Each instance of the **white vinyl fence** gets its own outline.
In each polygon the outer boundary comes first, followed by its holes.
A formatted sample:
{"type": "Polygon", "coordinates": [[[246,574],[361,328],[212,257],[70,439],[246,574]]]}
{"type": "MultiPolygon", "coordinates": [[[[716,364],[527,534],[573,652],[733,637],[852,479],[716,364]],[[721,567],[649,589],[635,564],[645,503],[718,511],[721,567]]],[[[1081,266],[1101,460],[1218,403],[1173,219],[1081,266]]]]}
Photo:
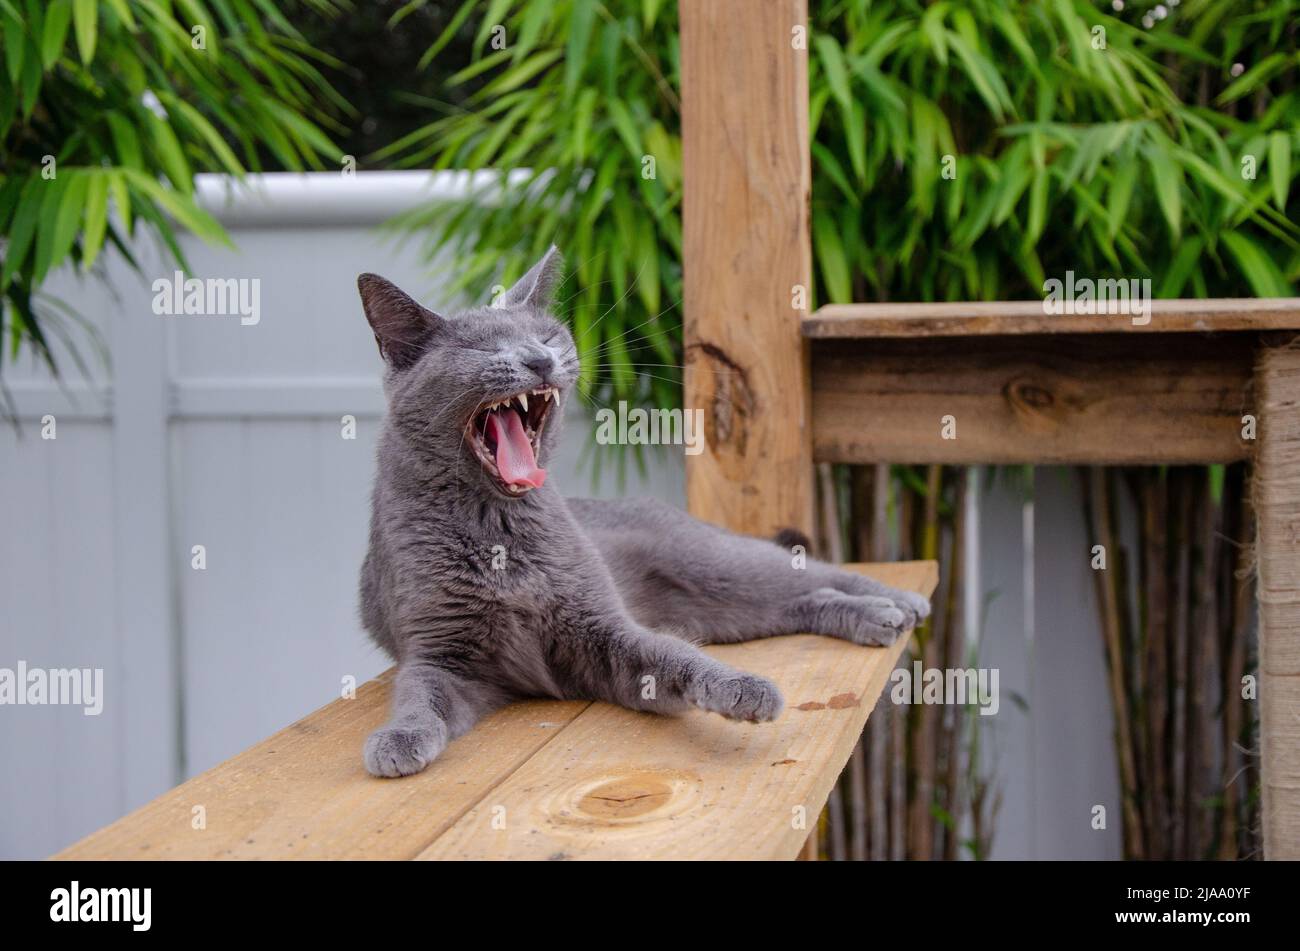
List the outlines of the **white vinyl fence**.
{"type": "MultiPolygon", "coordinates": [[[[230,196],[223,178],[204,178],[200,189],[232,234],[236,251],[186,243],[193,276],[260,280],[260,320],[155,315],[151,282],[175,269],[155,248],[138,247],[144,278],[114,259],[101,277],[60,274],[48,289],[98,328],[111,355],[111,370],[91,356],[88,377],[65,357],[63,382],[52,381],[26,354],[3,368],[20,426],[0,425],[0,668],[103,668],[103,712],[87,717],[79,706],[0,705],[0,858],[42,858],[339,695],[347,677],[362,683],[386,665],[357,622],[356,577],[365,546],[375,436],[383,406],[376,350],[355,293],[356,274],[380,272],[430,303],[444,303],[415,247],[402,247],[376,228],[393,214],[464,182],[412,173],[255,177],[251,192],[230,196]],[[355,417],[356,439],[343,438],[345,416],[355,417]]],[[[1036,519],[1050,521],[1051,557],[1024,547],[1023,505],[1005,486],[981,502],[981,554],[986,650],[1002,668],[1002,705],[994,729],[1004,801],[999,856],[1117,856],[1117,832],[1091,832],[1087,812],[1093,802],[1114,803],[1116,792],[1102,661],[1084,543],[1072,493],[1060,479],[1040,472],[1036,519]],[[1012,689],[1029,697],[1030,716],[1006,699],[1012,689]]],[[[595,494],[650,494],[682,504],[679,447],[654,459],[647,480],[594,486],[595,494]]],[[[593,426],[576,417],[552,476],[570,495],[594,492],[579,456],[593,426]]],[[[87,333],[73,325],[67,332],[87,352],[87,333]]]]}

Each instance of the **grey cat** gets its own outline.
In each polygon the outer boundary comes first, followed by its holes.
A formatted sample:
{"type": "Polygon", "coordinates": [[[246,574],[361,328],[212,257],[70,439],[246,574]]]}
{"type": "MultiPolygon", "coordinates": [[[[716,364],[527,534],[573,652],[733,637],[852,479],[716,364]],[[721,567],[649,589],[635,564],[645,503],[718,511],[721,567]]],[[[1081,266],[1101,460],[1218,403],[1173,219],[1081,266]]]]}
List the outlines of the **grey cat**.
{"type": "Polygon", "coordinates": [[[357,279],[363,305],[386,365],[384,383],[389,409],[379,441],[369,547],[361,572],[361,613],[368,632],[397,662],[391,721],[367,738],[363,761],[372,775],[392,777],[417,773],[488,712],[516,698],[599,699],[638,710],[669,714],[695,706],[738,720],[772,721],[784,707],[781,694],[771,681],[733,668],[701,652],[697,644],[733,642],[806,630],[871,645],[886,645],[930,613],[927,599],[808,558],[803,568],[780,543],[732,534],[656,501],[565,500],[547,480],[543,465],[558,443],[563,412],[579,370],[574,340],[548,309],[563,266],[554,246],[497,304],[445,318],[426,309],[388,281],[367,273],[357,279]]]}

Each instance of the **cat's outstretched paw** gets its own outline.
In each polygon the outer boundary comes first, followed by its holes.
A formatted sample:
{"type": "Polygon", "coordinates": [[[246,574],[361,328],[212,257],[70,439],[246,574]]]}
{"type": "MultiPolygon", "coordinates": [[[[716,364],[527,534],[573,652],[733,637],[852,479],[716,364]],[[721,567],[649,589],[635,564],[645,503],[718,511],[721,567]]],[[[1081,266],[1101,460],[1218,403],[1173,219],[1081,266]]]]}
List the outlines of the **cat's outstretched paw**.
{"type": "Polygon", "coordinates": [[[799,612],[796,617],[812,631],[844,639],[856,644],[867,646],[887,646],[895,642],[899,636],[912,628],[916,622],[916,611],[910,604],[882,595],[859,595],[849,594],[833,589],[822,589],[810,595],[797,605],[799,612]]]}
{"type": "Polygon", "coordinates": [[[376,777],[397,777],[415,774],[425,769],[442,750],[445,744],[437,732],[424,728],[386,726],[372,733],[365,743],[363,754],[366,770],[376,777]]]}
{"type": "Polygon", "coordinates": [[[910,630],[928,617],[931,612],[931,607],[929,599],[921,595],[911,592],[892,589],[886,595],[904,615],[904,630],[910,630]]]}
{"type": "Polygon", "coordinates": [[[774,683],[760,676],[738,672],[734,674],[721,676],[699,686],[691,699],[697,706],[732,719],[756,722],[773,721],[781,712],[784,706],[783,697],[774,683]]]}
{"type": "Polygon", "coordinates": [[[840,604],[845,610],[849,622],[846,628],[849,640],[856,644],[870,646],[887,646],[915,625],[915,615],[902,604],[891,599],[869,597],[847,597],[840,604]]]}

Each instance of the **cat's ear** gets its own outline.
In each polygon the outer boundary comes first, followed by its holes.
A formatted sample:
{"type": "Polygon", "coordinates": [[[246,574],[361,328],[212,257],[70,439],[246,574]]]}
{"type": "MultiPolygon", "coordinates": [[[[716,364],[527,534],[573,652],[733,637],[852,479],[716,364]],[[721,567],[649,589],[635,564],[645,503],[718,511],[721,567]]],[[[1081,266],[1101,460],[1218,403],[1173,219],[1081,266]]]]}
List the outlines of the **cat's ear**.
{"type": "Polygon", "coordinates": [[[543,256],[513,287],[502,295],[497,306],[502,307],[518,307],[525,306],[542,308],[550,304],[552,296],[562,277],[563,267],[563,258],[557,247],[553,243],[543,256]]]}
{"type": "Polygon", "coordinates": [[[357,283],[365,314],[372,328],[382,357],[393,369],[404,369],[414,364],[425,351],[441,317],[417,302],[389,281],[375,274],[365,273],[358,277],[357,283]]]}

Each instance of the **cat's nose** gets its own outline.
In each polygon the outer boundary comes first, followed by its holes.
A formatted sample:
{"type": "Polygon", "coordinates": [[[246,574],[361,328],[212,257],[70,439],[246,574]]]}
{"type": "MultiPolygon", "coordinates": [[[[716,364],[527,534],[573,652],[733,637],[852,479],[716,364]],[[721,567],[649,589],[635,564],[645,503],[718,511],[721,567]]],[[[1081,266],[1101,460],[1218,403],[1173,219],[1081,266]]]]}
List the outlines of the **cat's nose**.
{"type": "Polygon", "coordinates": [[[548,384],[552,382],[551,377],[555,369],[555,360],[552,354],[546,351],[536,350],[526,355],[523,361],[525,367],[537,375],[543,383],[548,384]]]}

